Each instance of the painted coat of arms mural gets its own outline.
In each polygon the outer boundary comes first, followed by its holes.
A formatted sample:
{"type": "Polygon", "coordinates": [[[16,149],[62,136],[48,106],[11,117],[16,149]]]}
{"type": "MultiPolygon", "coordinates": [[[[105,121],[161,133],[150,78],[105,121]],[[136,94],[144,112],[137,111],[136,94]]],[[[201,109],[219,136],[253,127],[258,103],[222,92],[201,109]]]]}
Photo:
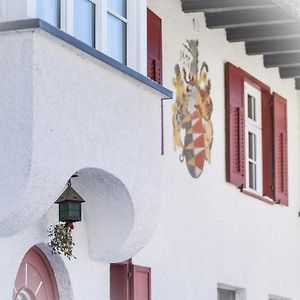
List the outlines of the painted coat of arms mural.
{"type": "Polygon", "coordinates": [[[175,65],[175,75],[173,79],[173,84],[176,90],[176,100],[172,107],[173,113],[173,138],[174,150],[180,149],[179,158],[181,162],[185,161],[189,172],[193,178],[198,178],[202,173],[206,162],[211,163],[211,151],[213,140],[213,128],[211,120],[211,116],[213,109],[212,100],[210,94],[211,86],[211,82],[208,75],[209,70],[207,65],[204,61],[199,69],[199,63],[198,40],[188,40],[183,45],[183,49],[180,54],[180,63],[175,65]]]}

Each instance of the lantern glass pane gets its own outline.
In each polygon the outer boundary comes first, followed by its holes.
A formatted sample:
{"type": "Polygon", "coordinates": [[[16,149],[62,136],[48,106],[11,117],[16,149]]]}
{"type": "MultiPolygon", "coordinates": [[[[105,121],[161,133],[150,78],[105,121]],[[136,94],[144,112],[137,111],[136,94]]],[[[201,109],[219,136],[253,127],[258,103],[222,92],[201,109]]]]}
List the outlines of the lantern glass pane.
{"type": "Polygon", "coordinates": [[[66,201],[59,204],[59,220],[62,222],[66,222],[68,221],[73,222],[80,221],[81,219],[81,203],[77,202],[70,201],[66,201]]]}

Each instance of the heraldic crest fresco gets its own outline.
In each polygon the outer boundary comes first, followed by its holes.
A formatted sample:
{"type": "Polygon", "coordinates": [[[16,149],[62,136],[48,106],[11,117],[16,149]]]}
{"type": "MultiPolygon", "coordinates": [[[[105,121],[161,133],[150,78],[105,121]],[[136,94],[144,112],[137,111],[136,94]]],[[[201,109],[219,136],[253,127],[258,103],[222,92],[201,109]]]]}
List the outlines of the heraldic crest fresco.
{"type": "Polygon", "coordinates": [[[211,151],[213,140],[213,128],[211,120],[211,116],[213,109],[212,101],[210,96],[211,82],[208,77],[208,68],[207,63],[203,62],[199,71],[199,63],[198,40],[188,40],[183,45],[183,49],[180,54],[180,63],[175,65],[175,76],[173,79],[173,84],[176,89],[176,100],[172,107],[173,113],[173,138],[174,150],[180,149],[179,161],[186,163],[188,170],[192,177],[197,178],[202,174],[205,162],[211,163],[211,151]]]}

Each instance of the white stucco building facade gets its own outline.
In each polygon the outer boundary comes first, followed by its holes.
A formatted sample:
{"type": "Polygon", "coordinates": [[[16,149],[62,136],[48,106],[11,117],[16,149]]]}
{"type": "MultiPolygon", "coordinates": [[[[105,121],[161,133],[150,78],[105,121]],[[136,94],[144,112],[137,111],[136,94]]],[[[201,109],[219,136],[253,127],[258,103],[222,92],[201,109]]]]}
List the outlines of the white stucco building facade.
{"type": "MultiPolygon", "coordinates": [[[[1,256],[0,299],[9,300],[16,296],[15,282],[19,267],[26,252],[36,244],[44,253],[54,273],[59,299],[67,300],[97,299],[110,300],[110,263],[121,262],[132,258],[132,264],[151,267],[151,300],[218,299],[218,288],[235,291],[235,300],[300,299],[300,220],[298,214],[300,210],[300,97],[292,79],[281,80],[278,70],[264,68],[262,56],[247,56],[243,43],[228,43],[224,29],[211,30],[207,28],[204,13],[183,13],[181,0],[140,1],[137,11],[142,13],[135,20],[141,24],[135,35],[136,42],[127,46],[139,47],[126,66],[101,53],[103,45],[100,41],[97,50],[72,37],[71,20],[66,18],[64,31],[35,18],[35,1],[26,1],[18,6],[12,1],[0,0],[0,27],[0,162],[1,207],[0,212],[0,238],[1,256]],[[227,62],[239,67],[269,87],[287,100],[288,164],[288,206],[265,201],[241,192],[237,187],[226,181],[226,151],[225,66],[227,62]],[[210,94],[214,107],[210,119],[213,125],[213,138],[210,163],[206,160],[201,175],[197,179],[191,176],[184,162],[179,162],[180,150],[173,149],[173,105],[176,99],[176,91],[173,82],[175,65],[181,62],[187,40],[198,40],[199,69],[203,61],[209,66],[210,94]],[[75,259],[69,260],[63,256],[53,255],[47,245],[49,225],[58,223],[58,206],[54,203],[65,188],[68,180],[75,173],[79,176],[71,181],[75,190],[87,201],[82,206],[82,221],[75,224],[73,232],[75,259]],[[162,19],[162,86],[146,77],[146,7],[162,19]]],[[[64,6],[74,2],[65,0],[64,6]]]]}

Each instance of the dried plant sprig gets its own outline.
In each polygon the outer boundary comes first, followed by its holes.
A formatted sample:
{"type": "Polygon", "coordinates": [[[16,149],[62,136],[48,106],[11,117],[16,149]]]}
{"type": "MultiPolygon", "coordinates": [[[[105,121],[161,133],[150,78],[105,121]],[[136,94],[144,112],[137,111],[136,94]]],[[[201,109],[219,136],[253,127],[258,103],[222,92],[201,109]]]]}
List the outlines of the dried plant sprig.
{"type": "Polygon", "coordinates": [[[64,223],[60,223],[55,225],[51,225],[49,229],[48,230],[48,235],[51,239],[50,243],[47,244],[52,248],[52,254],[63,254],[70,260],[72,257],[76,259],[76,258],[73,254],[73,248],[75,244],[73,241],[73,238],[71,232],[74,227],[73,228],[73,223],[69,223],[68,222],[64,223]]]}

